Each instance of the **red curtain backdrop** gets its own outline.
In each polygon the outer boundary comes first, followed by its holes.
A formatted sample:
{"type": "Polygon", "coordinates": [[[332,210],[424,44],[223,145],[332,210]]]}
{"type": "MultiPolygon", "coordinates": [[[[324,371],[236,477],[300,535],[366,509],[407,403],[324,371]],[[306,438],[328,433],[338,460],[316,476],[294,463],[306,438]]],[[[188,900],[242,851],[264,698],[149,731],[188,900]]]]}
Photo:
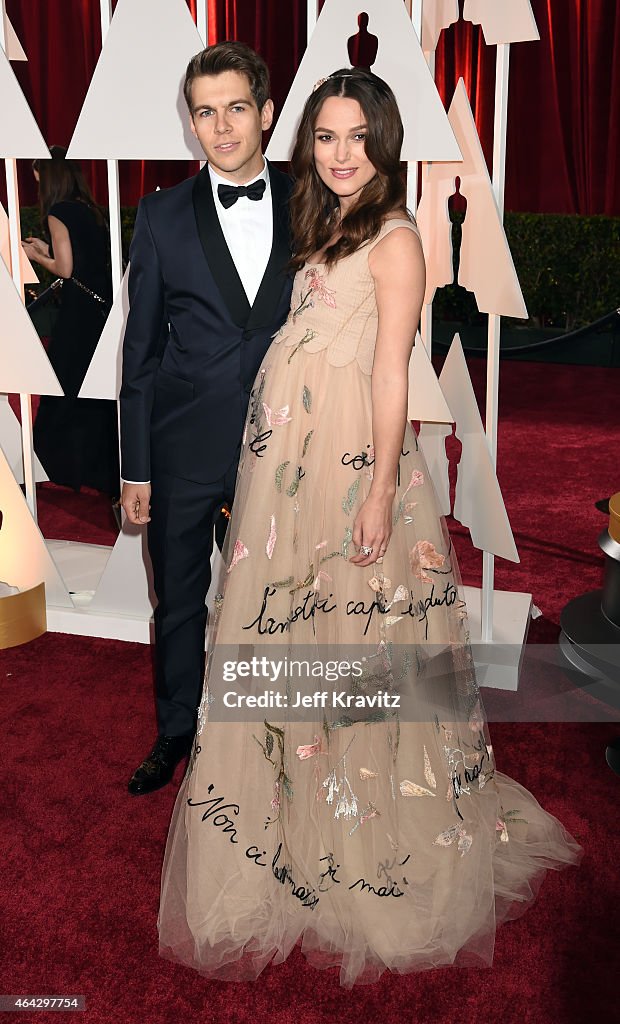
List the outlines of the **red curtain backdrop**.
{"type": "MultiPolygon", "coordinates": [[[[614,0],[532,0],[542,41],[512,45],[508,120],[506,206],[508,210],[620,215],[620,184],[618,152],[620,136],[620,5],[614,0]]],[[[100,17],[98,0],[6,0],[7,12],[30,60],[12,64],[47,143],[68,145],[100,51],[100,17]]],[[[275,106],[280,110],[305,48],[306,0],[209,0],[209,42],[236,37],[257,48],[271,68],[275,106]]],[[[479,28],[462,21],[442,33],[437,52],[437,85],[444,101],[448,104],[459,76],[464,78],[489,166],[492,148],[495,47],[486,46],[479,28]]],[[[192,161],[164,162],[131,162],[120,165],[122,204],[133,205],[143,193],[178,182],[197,169],[192,161]]],[[[84,162],[99,201],[106,202],[106,174],[103,162],[84,162]]],[[[20,164],[21,203],[35,203],[36,195],[28,165],[20,164]]],[[[136,77],[149,54],[136,47],[136,77]]],[[[187,0],[194,17],[197,0],[187,0]]]]}

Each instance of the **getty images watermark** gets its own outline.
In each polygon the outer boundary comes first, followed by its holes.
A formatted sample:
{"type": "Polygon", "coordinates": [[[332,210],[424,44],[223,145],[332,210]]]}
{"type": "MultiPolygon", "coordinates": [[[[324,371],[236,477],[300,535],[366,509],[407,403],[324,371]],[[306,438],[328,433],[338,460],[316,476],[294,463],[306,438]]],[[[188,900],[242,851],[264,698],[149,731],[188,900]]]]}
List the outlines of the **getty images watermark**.
{"type": "Polygon", "coordinates": [[[506,722],[618,722],[620,707],[620,684],[590,680],[578,674],[566,663],[557,644],[526,644],[524,648],[500,644],[424,645],[285,645],[216,645],[209,655],[208,682],[200,702],[208,704],[210,720],[226,722],[261,721],[269,714],[273,720],[317,722],[327,719],[343,726],[353,721],[376,722],[396,717],[402,722],[466,721],[479,693],[487,720],[506,722]],[[518,677],[506,667],[519,665],[518,677]]]}
{"type": "Polygon", "coordinates": [[[345,659],[333,660],[290,658],[275,659],[264,656],[254,656],[248,660],[225,660],[222,665],[221,675],[223,684],[236,683],[240,680],[252,680],[256,685],[252,693],[237,688],[225,690],[221,696],[224,708],[292,709],[363,708],[375,709],[379,708],[398,709],[400,705],[400,695],[378,688],[372,692],[362,692],[360,687],[365,673],[364,659],[350,661],[345,659]],[[319,679],[326,683],[338,684],[345,680],[351,685],[346,689],[308,689],[309,681],[319,679]],[[272,684],[286,683],[285,688],[264,688],[265,681],[272,684]],[[290,684],[295,680],[305,685],[296,688],[290,684]]]}

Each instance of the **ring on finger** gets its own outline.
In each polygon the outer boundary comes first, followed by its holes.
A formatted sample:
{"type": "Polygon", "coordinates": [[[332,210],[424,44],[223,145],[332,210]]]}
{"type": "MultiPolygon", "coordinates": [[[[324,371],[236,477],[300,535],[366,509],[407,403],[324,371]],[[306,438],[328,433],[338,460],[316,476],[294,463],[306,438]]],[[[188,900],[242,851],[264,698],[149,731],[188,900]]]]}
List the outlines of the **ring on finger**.
{"type": "Polygon", "coordinates": [[[372,554],[373,550],[374,549],[370,546],[362,545],[360,547],[360,554],[364,555],[366,557],[372,554]]]}

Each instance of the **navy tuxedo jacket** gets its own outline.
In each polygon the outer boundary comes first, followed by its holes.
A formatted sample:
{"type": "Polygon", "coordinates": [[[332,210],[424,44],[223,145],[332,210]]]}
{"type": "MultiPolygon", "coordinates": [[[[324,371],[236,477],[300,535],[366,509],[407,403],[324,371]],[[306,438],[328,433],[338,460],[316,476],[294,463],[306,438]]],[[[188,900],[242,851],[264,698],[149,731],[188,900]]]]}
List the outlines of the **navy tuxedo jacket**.
{"type": "Polygon", "coordinates": [[[174,187],[141,198],[130,253],[129,289],[130,309],[124,338],[122,386],[120,395],[122,478],[144,482],[160,472],[203,483],[219,480],[238,457],[245,416],[254,379],[274,333],[287,318],[293,279],[287,269],[290,252],[288,208],[291,180],[269,164],[273,217],[273,244],[267,267],[254,303],[250,306],[221,229],[215,206],[207,165],[196,176],[174,187]]]}

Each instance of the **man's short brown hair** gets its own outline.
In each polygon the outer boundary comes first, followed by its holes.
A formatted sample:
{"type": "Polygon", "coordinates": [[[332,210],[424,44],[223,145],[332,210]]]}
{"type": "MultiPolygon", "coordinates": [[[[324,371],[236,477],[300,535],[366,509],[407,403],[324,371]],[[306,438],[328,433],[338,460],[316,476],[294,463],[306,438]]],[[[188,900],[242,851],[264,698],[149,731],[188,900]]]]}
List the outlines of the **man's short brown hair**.
{"type": "Polygon", "coordinates": [[[193,112],[192,101],[192,84],[196,78],[207,75],[217,75],[229,71],[239,72],[247,78],[252,96],[260,112],[270,97],[270,81],[268,68],[263,59],[252,49],[244,43],[236,41],[224,41],[208,47],[193,57],[187,67],[184,84],[184,95],[191,114],[193,112]]]}

